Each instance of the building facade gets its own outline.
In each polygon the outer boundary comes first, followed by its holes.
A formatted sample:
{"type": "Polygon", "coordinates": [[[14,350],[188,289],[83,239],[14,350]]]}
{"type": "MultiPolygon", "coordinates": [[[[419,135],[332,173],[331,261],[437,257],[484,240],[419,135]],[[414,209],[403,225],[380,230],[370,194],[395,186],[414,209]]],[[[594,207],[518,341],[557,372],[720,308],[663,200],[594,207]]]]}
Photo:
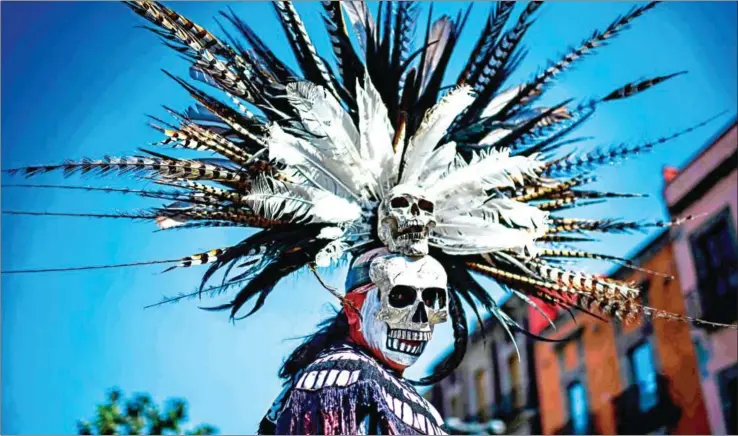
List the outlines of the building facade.
{"type": "MultiPolygon", "coordinates": [[[[692,345],[689,325],[664,319],[646,320],[629,325],[605,322],[584,313],[551,312],[556,329],[549,327],[538,313],[530,311],[531,325],[538,328],[538,334],[562,341],[557,343],[535,343],[535,353],[541,421],[544,434],[705,434],[710,432],[706,410],[701,393],[697,361],[692,345]]],[[[620,268],[610,275],[615,278],[640,284],[645,304],[684,314],[685,306],[678,279],[652,275],[630,269],[620,268]]],[[[642,268],[678,276],[668,232],[663,231],[648,243],[629,260],[642,268]]]]}
{"type": "MultiPolygon", "coordinates": [[[[445,417],[456,417],[472,423],[498,418],[506,422],[508,434],[738,434],[738,336],[734,330],[697,327],[664,319],[644,320],[632,325],[605,322],[581,312],[568,313],[539,303],[557,328],[553,329],[542,315],[517,298],[509,298],[503,309],[528,330],[559,342],[541,342],[516,334],[521,360],[503,328],[490,320],[485,324],[486,344],[477,330],[470,342],[466,358],[458,369],[426,394],[445,417]]],[[[612,277],[639,284],[646,305],[681,314],[724,323],[735,323],[738,319],[738,125],[734,120],[682,169],[665,168],[664,198],[672,219],[691,216],[690,221],[657,234],[628,259],[634,265],[669,276],[649,274],[624,267],[611,272],[612,277]]]]}
{"type": "MultiPolygon", "coordinates": [[[[736,232],[738,228],[738,126],[734,120],[684,168],[675,173],[664,187],[664,195],[671,217],[676,218],[691,215],[697,217],[672,231],[675,260],[681,286],[689,315],[719,322],[732,323],[738,320],[738,240],[736,232]]],[[[702,393],[706,404],[711,432],[715,434],[738,434],[738,342],[735,331],[727,329],[701,329],[692,329],[691,336],[698,359],[702,393]]]]}
{"type": "MultiPolygon", "coordinates": [[[[451,375],[434,386],[426,395],[444,417],[455,417],[467,422],[485,422],[496,418],[505,423],[505,434],[540,434],[541,430],[538,412],[538,396],[535,378],[536,374],[532,359],[533,343],[531,339],[519,333],[514,333],[519,352],[520,358],[510,338],[500,324],[488,319],[484,327],[486,338],[481,335],[479,327],[471,337],[465,358],[460,366],[451,375]]],[[[509,298],[502,306],[503,310],[522,326],[527,326],[527,305],[519,298],[509,298]]]]}

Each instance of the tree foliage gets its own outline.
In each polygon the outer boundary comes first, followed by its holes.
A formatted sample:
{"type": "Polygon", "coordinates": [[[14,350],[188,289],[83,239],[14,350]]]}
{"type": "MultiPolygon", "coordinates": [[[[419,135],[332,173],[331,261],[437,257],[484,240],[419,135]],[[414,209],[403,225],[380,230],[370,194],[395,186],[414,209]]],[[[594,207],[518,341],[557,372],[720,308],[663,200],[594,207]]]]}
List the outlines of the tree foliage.
{"type": "Polygon", "coordinates": [[[187,402],[182,399],[171,399],[167,401],[163,410],[152,401],[150,394],[138,393],[129,398],[124,400],[122,391],[116,387],[109,390],[105,403],[97,404],[95,417],[91,421],[81,420],[77,422],[78,434],[84,435],[98,434],[103,435],[117,435],[121,434],[134,435],[146,434],[151,435],[177,434],[198,435],[212,435],[217,433],[217,428],[207,424],[202,424],[189,431],[184,432],[182,426],[187,420],[187,402]]]}

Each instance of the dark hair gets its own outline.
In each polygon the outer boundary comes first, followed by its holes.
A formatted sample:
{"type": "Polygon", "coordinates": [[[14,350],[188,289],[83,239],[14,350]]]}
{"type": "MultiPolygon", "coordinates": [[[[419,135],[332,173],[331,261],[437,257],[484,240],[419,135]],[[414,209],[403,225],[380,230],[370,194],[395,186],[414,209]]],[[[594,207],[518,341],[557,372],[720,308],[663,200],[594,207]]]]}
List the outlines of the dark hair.
{"type": "MultiPolygon", "coordinates": [[[[476,281],[464,270],[460,271],[466,274],[458,274],[457,263],[449,261],[449,309],[454,339],[452,351],[435,369],[433,373],[417,381],[409,380],[409,382],[417,386],[425,386],[434,384],[446,377],[459,366],[465,355],[467,348],[468,334],[466,318],[460,297],[464,298],[472,307],[478,318],[479,316],[472,300],[472,293],[476,290],[475,296],[485,302],[490,298],[476,281]]],[[[305,337],[304,341],[290,354],[283,364],[279,372],[279,377],[286,381],[292,379],[297,373],[315,360],[319,353],[331,345],[348,337],[349,333],[349,324],[345,313],[342,309],[336,315],[321,322],[316,333],[305,337]]],[[[349,266],[350,271],[354,269],[354,263],[358,257],[354,257],[349,266]]],[[[347,277],[347,287],[351,289],[351,279],[347,277]]]]}
{"type": "Polygon", "coordinates": [[[321,322],[318,326],[318,331],[312,335],[306,336],[304,341],[290,354],[283,364],[279,372],[279,377],[288,380],[294,377],[298,371],[304,368],[316,359],[319,353],[334,343],[346,339],[349,333],[349,325],[345,312],[341,309],[336,315],[321,322]]]}
{"type": "MultiPolygon", "coordinates": [[[[334,343],[347,339],[349,335],[349,326],[347,317],[343,310],[338,310],[335,315],[322,321],[317,327],[318,331],[311,335],[305,336],[303,341],[288,357],[283,364],[278,374],[281,379],[289,380],[295,376],[299,370],[304,368],[315,360],[318,354],[334,343]]],[[[369,273],[363,268],[355,268],[355,263],[362,254],[355,254],[349,263],[349,272],[347,276],[345,288],[350,291],[367,283],[369,273]]],[[[371,246],[360,253],[364,253],[378,247],[371,246]]],[[[366,262],[367,268],[370,263],[366,262]]]]}

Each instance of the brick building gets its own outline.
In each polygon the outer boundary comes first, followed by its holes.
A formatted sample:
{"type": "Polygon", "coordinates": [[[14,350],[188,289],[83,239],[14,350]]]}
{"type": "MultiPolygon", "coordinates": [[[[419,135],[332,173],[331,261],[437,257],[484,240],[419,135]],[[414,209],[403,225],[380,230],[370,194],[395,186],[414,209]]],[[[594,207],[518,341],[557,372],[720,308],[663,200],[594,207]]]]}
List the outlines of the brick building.
{"type": "MultiPolygon", "coordinates": [[[[488,331],[486,347],[477,331],[474,336],[464,363],[449,377],[426,394],[446,418],[453,416],[469,421],[481,421],[492,418],[503,418],[511,434],[738,434],[738,336],[734,330],[698,328],[685,323],[656,319],[628,326],[604,322],[583,313],[570,314],[552,309],[545,310],[556,326],[555,331],[542,316],[517,298],[510,298],[503,308],[532,332],[564,341],[556,343],[538,342],[517,334],[522,358],[519,363],[511,344],[500,325],[489,320],[485,326],[488,331]]],[[[738,126],[734,120],[683,169],[665,168],[664,200],[672,217],[699,216],[683,225],[657,234],[629,257],[631,262],[643,268],[672,275],[673,280],[625,268],[616,269],[610,276],[640,284],[646,304],[672,312],[727,323],[738,320],[738,126]]]]}
{"type": "MultiPolygon", "coordinates": [[[[520,353],[519,359],[511,340],[500,324],[488,319],[485,324],[486,345],[479,328],[472,336],[463,362],[451,375],[433,387],[426,395],[444,417],[456,417],[468,422],[483,422],[493,419],[499,419],[505,423],[507,434],[540,434],[541,430],[538,412],[536,374],[531,357],[533,352],[533,343],[531,339],[521,334],[514,334],[520,353]]],[[[519,298],[510,298],[501,306],[506,313],[523,326],[527,326],[527,305],[519,298]]]]}
{"type": "MultiPolygon", "coordinates": [[[[558,343],[535,343],[535,353],[542,429],[545,434],[642,434],[657,433],[702,434],[709,433],[707,414],[701,394],[697,363],[690,336],[690,325],[661,319],[624,326],[618,323],[605,323],[586,314],[576,313],[573,318],[566,313],[554,312],[556,331],[539,321],[531,321],[531,325],[545,327],[539,331],[545,336],[565,340],[558,343]]],[[[677,313],[686,313],[678,280],[649,275],[622,267],[610,275],[616,278],[639,283],[647,304],[677,313]]],[[[651,240],[631,258],[631,262],[647,269],[677,275],[668,232],[664,231],[651,240]]],[[[531,320],[541,317],[536,312],[530,312],[531,320]]]]}
{"type": "MultiPolygon", "coordinates": [[[[736,380],[738,376],[738,343],[735,330],[697,328],[683,323],[655,320],[624,327],[616,323],[605,324],[585,315],[576,315],[577,323],[555,312],[557,331],[552,331],[537,313],[531,312],[531,326],[540,326],[543,335],[567,340],[559,344],[535,344],[535,354],[542,427],[544,433],[563,433],[638,434],[666,432],[680,434],[736,434],[736,380]]],[[[734,120],[682,170],[668,169],[664,171],[666,181],[664,197],[672,218],[699,215],[697,219],[658,235],[630,259],[641,267],[674,275],[675,281],[622,268],[614,272],[611,276],[642,284],[646,304],[673,312],[726,323],[734,322],[738,317],[738,242],[736,238],[736,212],[738,208],[738,176],[736,152],[738,145],[738,129],[734,120]]]]}
{"type": "MultiPolygon", "coordinates": [[[[664,195],[670,214],[674,217],[693,215],[698,217],[672,230],[673,249],[680,282],[687,304],[687,312],[693,316],[726,323],[735,322],[738,318],[738,239],[735,232],[738,227],[738,126],[734,120],[724,129],[682,169],[672,174],[664,189],[664,195]]],[[[693,329],[691,333],[699,364],[702,392],[707,408],[711,433],[716,434],[738,434],[738,339],[735,331],[727,329],[693,329]]]]}

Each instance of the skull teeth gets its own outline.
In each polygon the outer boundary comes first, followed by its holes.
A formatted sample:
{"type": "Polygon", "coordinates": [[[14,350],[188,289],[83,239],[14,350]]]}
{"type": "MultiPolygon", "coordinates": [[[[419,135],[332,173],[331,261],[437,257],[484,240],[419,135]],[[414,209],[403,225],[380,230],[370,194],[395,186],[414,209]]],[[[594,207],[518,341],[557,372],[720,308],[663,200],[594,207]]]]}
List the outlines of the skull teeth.
{"type": "Polygon", "coordinates": [[[419,341],[429,341],[431,338],[431,332],[426,332],[410,330],[396,329],[391,329],[388,334],[388,338],[393,338],[406,340],[419,341]]]}
{"type": "Polygon", "coordinates": [[[424,221],[416,219],[413,219],[398,225],[396,239],[401,240],[420,240],[428,237],[428,223],[424,221]]]}
{"type": "Polygon", "coordinates": [[[402,231],[407,229],[411,227],[420,227],[424,228],[428,225],[427,221],[418,219],[410,219],[399,226],[399,230],[402,231]]]}
{"type": "Polygon", "coordinates": [[[398,240],[407,240],[418,241],[426,238],[426,236],[425,232],[414,232],[410,233],[404,233],[400,235],[399,234],[398,240]]]}
{"type": "MultiPolygon", "coordinates": [[[[398,338],[387,338],[387,348],[392,351],[397,351],[415,356],[419,356],[423,352],[426,345],[428,341],[413,341],[420,343],[416,345],[414,344],[409,344],[398,338]]],[[[426,332],[418,332],[423,334],[426,332]]]]}

